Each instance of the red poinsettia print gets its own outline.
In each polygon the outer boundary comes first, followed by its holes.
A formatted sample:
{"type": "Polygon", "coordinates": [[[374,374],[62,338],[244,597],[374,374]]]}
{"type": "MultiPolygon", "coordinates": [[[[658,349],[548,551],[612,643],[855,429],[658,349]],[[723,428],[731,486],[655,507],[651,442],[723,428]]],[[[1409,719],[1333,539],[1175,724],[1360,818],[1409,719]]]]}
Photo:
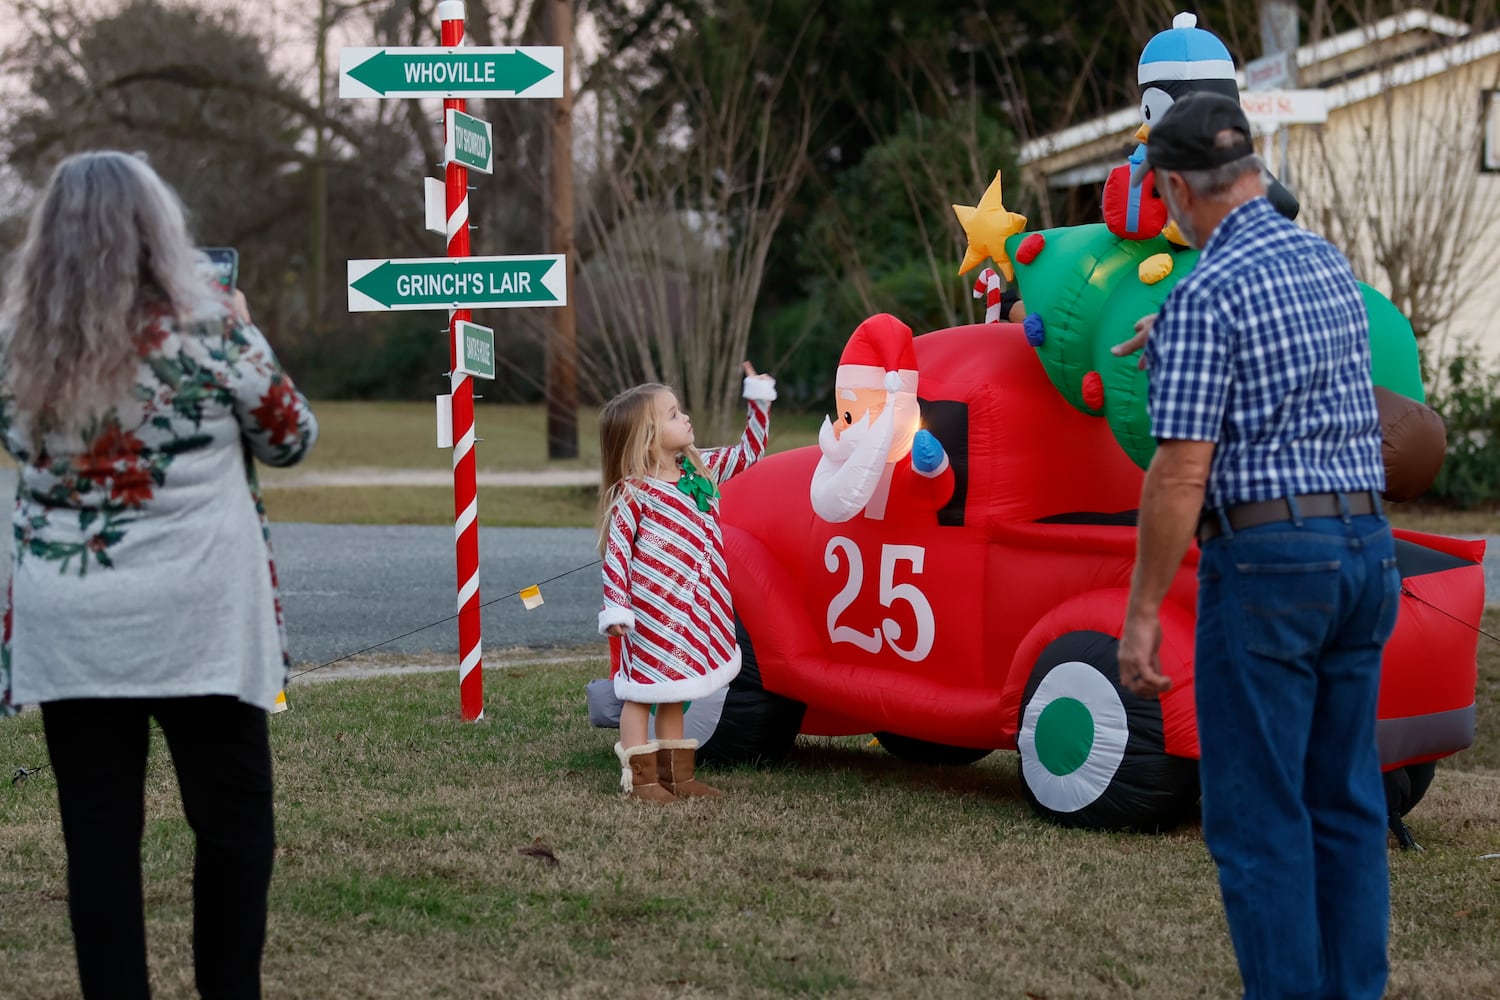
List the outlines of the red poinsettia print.
{"type": "Polygon", "coordinates": [[[138,333],[136,339],[136,345],[139,356],[144,358],[161,349],[169,335],[168,329],[161,323],[154,322],[146,325],[138,333]]]}
{"type": "Polygon", "coordinates": [[[148,471],[139,465],[133,465],[114,474],[110,487],[111,499],[126,506],[136,508],[153,498],[154,483],[148,471]]]}
{"type": "Polygon", "coordinates": [[[299,432],[299,415],[297,394],[290,381],[283,378],[274,381],[267,392],[262,397],[259,405],[251,410],[251,414],[265,432],[270,445],[280,445],[289,443],[297,439],[299,432]]]}
{"type": "Polygon", "coordinates": [[[100,482],[117,477],[122,473],[139,469],[142,464],[141,455],[145,445],[134,433],[124,430],[117,421],[108,422],[91,443],[88,452],[81,456],[77,463],[79,474],[85,478],[100,482]]]}

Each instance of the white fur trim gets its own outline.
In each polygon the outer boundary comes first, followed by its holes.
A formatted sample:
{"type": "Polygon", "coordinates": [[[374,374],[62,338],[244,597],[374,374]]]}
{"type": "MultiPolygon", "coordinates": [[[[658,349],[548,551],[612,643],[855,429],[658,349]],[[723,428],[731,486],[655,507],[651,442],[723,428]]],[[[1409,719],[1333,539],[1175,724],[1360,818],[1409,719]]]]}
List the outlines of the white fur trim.
{"type": "Polygon", "coordinates": [[[696,750],[699,746],[699,741],[695,739],[686,738],[677,740],[659,739],[656,741],[661,749],[683,749],[696,750]]]}
{"type": "Polygon", "coordinates": [[[606,634],[609,627],[616,624],[624,625],[628,629],[632,630],[636,627],[635,614],[629,609],[610,605],[603,608],[598,617],[598,630],[600,634],[606,634]]]}
{"type": "Polygon", "coordinates": [[[769,402],[777,399],[777,395],[774,378],[755,378],[748,377],[744,378],[743,398],[748,400],[769,402]]]}
{"type": "Polygon", "coordinates": [[[705,675],[693,675],[679,681],[655,683],[637,683],[628,680],[623,671],[614,677],[615,695],[623,701],[649,704],[670,704],[702,698],[727,685],[738,675],[741,663],[741,653],[737,645],[729,661],[725,665],[705,675]]]}
{"type": "Polygon", "coordinates": [[[622,794],[629,795],[633,789],[634,784],[630,761],[631,757],[654,753],[659,749],[659,745],[654,741],[650,741],[644,744],[627,749],[619,741],[614,746],[614,750],[622,768],[620,786],[622,794]]]}
{"type": "Polygon", "coordinates": [[[613,746],[622,769],[621,774],[620,787],[622,794],[628,795],[633,788],[633,776],[629,764],[629,756],[622,743],[618,742],[613,746]]]}
{"type": "Polygon", "coordinates": [[[935,478],[943,474],[949,468],[950,464],[947,454],[945,453],[943,459],[938,467],[931,472],[922,472],[913,465],[913,471],[926,478],[935,478]]]}
{"type": "Polygon", "coordinates": [[[1206,60],[1174,61],[1162,60],[1139,64],[1138,70],[1138,84],[1143,87],[1149,84],[1170,81],[1205,80],[1235,80],[1234,62],[1227,60],[1206,60]]]}
{"type": "Polygon", "coordinates": [[[629,758],[652,753],[659,749],[660,744],[654,739],[643,744],[626,749],[620,741],[615,744],[616,754],[622,764],[628,766],[629,758]]]}
{"type": "Polygon", "coordinates": [[[887,370],[882,367],[873,365],[839,365],[836,371],[835,384],[837,388],[864,389],[883,389],[889,392],[903,391],[916,394],[918,382],[918,372],[914,369],[887,370]],[[890,383],[890,375],[895,375],[900,380],[893,389],[890,383]]]}

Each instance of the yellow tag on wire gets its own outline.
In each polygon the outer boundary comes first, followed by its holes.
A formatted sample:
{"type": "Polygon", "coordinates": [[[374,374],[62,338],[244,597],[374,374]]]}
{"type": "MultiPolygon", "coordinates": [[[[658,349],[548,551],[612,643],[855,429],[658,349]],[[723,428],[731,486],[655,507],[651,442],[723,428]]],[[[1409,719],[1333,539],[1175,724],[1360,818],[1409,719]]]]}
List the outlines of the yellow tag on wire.
{"type": "Polygon", "coordinates": [[[540,592],[539,586],[535,585],[520,590],[519,595],[525,608],[530,611],[543,604],[544,600],[540,592]]]}

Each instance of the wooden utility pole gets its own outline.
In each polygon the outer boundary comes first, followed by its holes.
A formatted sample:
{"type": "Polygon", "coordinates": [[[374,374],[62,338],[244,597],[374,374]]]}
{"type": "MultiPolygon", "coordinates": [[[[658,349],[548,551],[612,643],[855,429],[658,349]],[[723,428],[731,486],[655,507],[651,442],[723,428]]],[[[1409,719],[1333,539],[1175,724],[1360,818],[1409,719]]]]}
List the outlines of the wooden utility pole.
{"type": "Polygon", "coordinates": [[[547,340],[546,367],[547,446],[549,459],[573,458],[578,456],[577,337],[573,288],[574,232],[571,71],[574,33],[571,0],[548,0],[548,43],[564,48],[562,98],[555,103],[550,146],[550,189],[551,217],[550,252],[563,254],[569,290],[567,306],[550,310],[554,325],[547,340]]]}
{"type": "Polygon", "coordinates": [[[322,331],[327,263],[327,172],[326,163],[327,81],[326,46],[331,24],[329,0],[319,0],[315,55],[317,78],[317,113],[319,117],[315,129],[315,156],[312,168],[311,245],[309,310],[312,329],[322,331]]]}

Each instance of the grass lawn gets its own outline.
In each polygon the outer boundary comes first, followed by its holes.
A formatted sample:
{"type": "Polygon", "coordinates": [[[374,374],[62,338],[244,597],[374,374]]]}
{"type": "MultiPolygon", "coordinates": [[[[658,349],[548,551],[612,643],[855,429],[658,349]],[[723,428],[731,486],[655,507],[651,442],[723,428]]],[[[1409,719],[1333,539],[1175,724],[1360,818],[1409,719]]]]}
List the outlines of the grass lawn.
{"type": "MultiPolygon", "coordinates": [[[[320,440],[306,461],[293,469],[265,469],[264,479],[268,484],[304,473],[357,468],[380,469],[451,469],[451,452],[435,445],[435,408],[432,402],[314,402],[313,406],[320,425],[320,440]]],[[[529,471],[553,468],[597,469],[599,465],[597,411],[591,407],[579,410],[578,459],[549,461],[546,451],[546,414],[542,406],[488,404],[476,403],[476,462],[480,471],[529,471]]],[[[777,450],[813,443],[824,415],[799,415],[773,411],[771,450],[777,450]]],[[[699,445],[706,447],[733,442],[704,439],[699,445]]]]}
{"type": "MultiPolygon", "coordinates": [[[[737,771],[712,777],[728,798],[655,809],[617,798],[612,732],[587,725],[580,685],[606,668],[598,659],[489,668],[487,722],[469,726],[456,721],[456,684],[449,673],[292,684],[292,711],[272,719],[280,843],[265,964],[266,996],[291,998],[784,996],[1150,998],[1233,995],[1237,982],[1211,861],[1194,827],[1160,837],[1065,831],[1034,818],[1023,804],[1013,754],[995,754],[970,768],[928,769],[902,764],[862,739],[802,739],[787,764],[768,771],[737,771]]],[[[1483,640],[1480,745],[1444,763],[1428,796],[1409,818],[1425,853],[1392,852],[1392,997],[1442,999],[1496,995],[1494,965],[1500,861],[1478,859],[1500,845],[1500,643],[1483,640]]],[[[19,787],[0,786],[0,944],[7,996],[69,997],[75,990],[54,782],[44,770],[19,787]]],[[[158,997],[190,997],[190,842],[161,735],[154,733],[144,854],[151,953],[158,997]]],[[[32,713],[0,726],[0,769],[45,762],[39,715],[32,713]]],[[[1486,628],[1500,633],[1500,612],[1490,611],[1486,628]]]]}
{"type": "MultiPolygon", "coordinates": [[[[292,484],[309,474],[361,470],[377,475],[380,470],[428,470],[441,473],[451,469],[451,451],[436,448],[432,403],[314,403],[320,422],[320,439],[306,461],[290,469],[261,469],[268,514],[275,521],[350,524],[452,524],[453,514],[452,486],[309,486],[292,484]]],[[[579,459],[548,462],[545,451],[545,411],[539,406],[479,405],[476,415],[476,461],[480,472],[513,472],[549,469],[596,470],[599,464],[596,413],[592,410],[580,412],[579,459]]],[[[597,487],[557,486],[498,487],[480,487],[478,510],[480,526],[533,527],[593,527],[597,501],[597,487]]],[[[822,416],[774,413],[769,450],[773,452],[815,443],[822,416]]]]}
{"type": "MultiPolygon", "coordinates": [[[[313,407],[320,424],[320,440],[307,460],[293,470],[265,470],[266,482],[303,472],[356,468],[385,469],[451,469],[451,451],[436,447],[435,408],[433,402],[395,402],[315,401],[313,407]]],[[[579,411],[579,459],[549,462],[545,446],[546,415],[543,406],[490,405],[476,402],[476,461],[482,471],[533,470],[547,468],[598,468],[598,441],[595,409],[579,411]]]]}
{"type": "MultiPolygon", "coordinates": [[[[264,488],[264,498],[272,521],[333,524],[451,525],[454,519],[453,490],[451,486],[335,486],[329,487],[264,488]]],[[[526,487],[480,487],[478,493],[478,520],[481,527],[594,527],[599,491],[592,486],[526,487]]]]}

